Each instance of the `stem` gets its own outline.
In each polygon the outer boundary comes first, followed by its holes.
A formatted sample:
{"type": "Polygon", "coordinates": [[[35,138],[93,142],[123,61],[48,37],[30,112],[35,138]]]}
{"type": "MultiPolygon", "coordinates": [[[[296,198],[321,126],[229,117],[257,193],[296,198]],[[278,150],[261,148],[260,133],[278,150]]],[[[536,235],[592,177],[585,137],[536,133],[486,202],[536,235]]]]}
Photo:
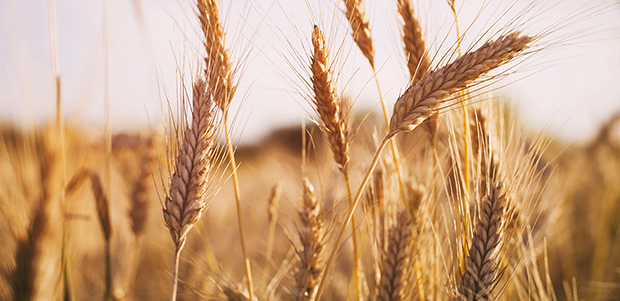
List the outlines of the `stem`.
{"type": "Polygon", "coordinates": [[[175,301],[177,296],[178,278],[178,274],[180,257],[181,251],[183,247],[183,244],[181,244],[176,246],[175,253],[174,263],[172,275],[172,280],[170,294],[170,301],[175,301]]]}
{"type": "MultiPolygon", "coordinates": [[[[362,289],[360,277],[360,262],[361,256],[359,252],[359,247],[357,241],[356,226],[355,217],[354,214],[351,218],[351,224],[352,238],[354,258],[354,280],[356,284],[356,292],[357,300],[362,300],[362,289]]],[[[348,170],[342,172],[344,176],[347,188],[349,203],[351,207],[353,204],[353,199],[348,170]]]]}
{"type": "Polygon", "coordinates": [[[264,272],[265,276],[266,274],[265,280],[266,280],[268,284],[270,280],[269,277],[271,259],[273,251],[273,246],[275,237],[276,223],[276,222],[275,217],[271,222],[270,220],[268,237],[267,244],[266,257],[265,267],[263,268],[264,272]]]}
{"type": "Polygon", "coordinates": [[[251,268],[246,246],[245,236],[243,230],[242,221],[243,221],[241,208],[240,197],[239,183],[237,173],[237,168],[233,149],[229,131],[228,126],[228,111],[226,110],[224,114],[224,121],[225,131],[228,153],[230,159],[232,175],[233,179],[235,196],[237,213],[239,230],[240,235],[241,247],[243,256],[248,288],[249,296],[249,300],[254,300],[254,296],[251,272],[251,268]]]}
{"type": "MultiPolygon", "coordinates": [[[[436,146],[436,135],[433,135],[430,139],[431,147],[433,155],[433,187],[432,191],[433,205],[432,218],[431,223],[435,223],[437,221],[438,201],[438,189],[437,184],[439,177],[439,167],[437,151],[436,146]]],[[[433,249],[433,261],[434,261],[432,274],[431,281],[431,300],[437,300],[437,282],[439,275],[439,260],[438,262],[439,254],[439,247],[436,239],[432,239],[433,249]]]]}
{"type": "Polygon", "coordinates": [[[104,300],[108,301],[112,300],[112,280],[111,257],[111,244],[110,239],[106,239],[105,242],[105,291],[104,300]]]}
{"type": "MultiPolygon", "coordinates": [[[[468,117],[467,111],[465,107],[467,103],[464,90],[461,91],[463,122],[463,138],[464,160],[464,179],[466,192],[461,204],[463,212],[463,234],[464,236],[462,248],[463,253],[460,264],[461,270],[464,271],[465,267],[466,258],[468,251],[467,239],[469,235],[470,216],[468,203],[470,187],[470,167],[469,160],[470,162],[469,149],[469,130],[467,125],[468,117]]],[[[454,16],[457,35],[457,41],[459,57],[461,56],[461,40],[457,13],[453,1],[450,6],[454,16]]]]}
{"type": "MultiPolygon", "coordinates": [[[[402,200],[406,208],[407,204],[404,182],[402,176],[400,167],[399,158],[395,142],[391,139],[389,139],[395,167],[396,169],[399,182],[399,186],[402,200]]],[[[380,98],[383,113],[386,125],[388,133],[390,129],[389,121],[390,122],[385,104],[378,79],[376,71],[374,65],[372,67],[375,80],[380,98]]]]}
{"type": "Polygon", "coordinates": [[[379,160],[380,155],[385,147],[392,137],[386,136],[381,143],[376,152],[372,161],[361,183],[355,198],[351,205],[345,221],[341,228],[335,245],[331,253],[320,283],[314,300],[320,300],[322,294],[324,290],[326,281],[329,275],[330,268],[333,264],[346,230],[353,217],[356,208],[363,193],[364,189],[368,182],[379,160]]]}

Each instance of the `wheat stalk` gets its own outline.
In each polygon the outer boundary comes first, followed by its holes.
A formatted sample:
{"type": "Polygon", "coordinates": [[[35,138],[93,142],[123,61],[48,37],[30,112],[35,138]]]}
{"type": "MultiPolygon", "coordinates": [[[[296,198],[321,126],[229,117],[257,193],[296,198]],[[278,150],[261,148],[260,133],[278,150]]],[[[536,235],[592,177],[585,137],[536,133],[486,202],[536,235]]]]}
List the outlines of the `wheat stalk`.
{"type": "Polygon", "coordinates": [[[165,201],[165,206],[163,210],[164,221],[169,230],[176,248],[174,268],[172,277],[171,294],[170,299],[175,301],[178,276],[178,266],[180,254],[186,240],[187,234],[198,221],[207,207],[207,200],[205,196],[207,188],[209,175],[213,158],[213,149],[216,127],[214,105],[210,94],[206,88],[206,83],[198,79],[194,84],[191,110],[192,120],[186,127],[182,135],[182,141],[173,168],[173,174],[170,183],[170,189],[165,201]]]}
{"type": "Polygon", "coordinates": [[[432,114],[450,94],[463,89],[483,75],[509,61],[522,52],[534,38],[527,36],[521,36],[518,31],[498,38],[494,41],[489,41],[476,50],[465,54],[446,66],[429,72],[423,79],[411,86],[399,97],[394,106],[388,137],[392,137],[402,131],[411,131],[432,114]]]}
{"type": "Polygon", "coordinates": [[[269,275],[270,266],[272,259],[273,247],[275,238],[275,234],[278,216],[278,206],[282,191],[281,183],[277,182],[272,189],[271,197],[269,198],[268,207],[268,214],[269,228],[265,260],[265,265],[264,270],[266,275],[269,275]]]}
{"type": "MultiPolygon", "coordinates": [[[[374,62],[374,50],[373,41],[371,37],[371,32],[368,21],[364,12],[364,7],[361,0],[344,0],[346,9],[345,14],[351,26],[354,40],[364,55],[368,60],[372,69],[379,96],[383,114],[385,119],[386,129],[390,128],[388,113],[379,82],[374,62]]],[[[399,185],[403,204],[406,203],[406,193],[399,160],[398,150],[394,141],[390,140],[391,149],[399,181],[399,185]]],[[[360,299],[361,295],[358,295],[358,299],[360,299]]]]}

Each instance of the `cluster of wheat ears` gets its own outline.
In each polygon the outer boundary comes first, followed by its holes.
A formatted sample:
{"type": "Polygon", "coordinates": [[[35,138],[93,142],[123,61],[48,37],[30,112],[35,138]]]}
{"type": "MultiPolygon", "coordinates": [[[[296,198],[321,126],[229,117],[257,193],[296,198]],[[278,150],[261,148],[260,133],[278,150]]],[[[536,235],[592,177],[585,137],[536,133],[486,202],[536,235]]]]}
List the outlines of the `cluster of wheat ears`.
{"type": "MultiPolygon", "coordinates": [[[[531,35],[506,29],[462,52],[455,1],[446,2],[454,14],[457,42],[443,59],[430,51],[410,0],[396,0],[410,84],[393,103],[391,117],[380,91],[375,64],[375,46],[362,0],[344,0],[342,9],[353,40],[373,70],[384,120],[373,124],[371,115],[352,122],[352,104],[338,90],[335,57],[320,23],[314,24],[311,33],[306,97],[317,115],[312,127],[299,129],[302,144],[291,153],[276,140],[258,151],[289,159],[299,170],[283,183],[274,181],[266,211],[259,215],[247,194],[264,182],[249,179],[235,160],[244,155],[233,143],[229,107],[235,99],[237,66],[228,52],[217,0],[198,0],[196,7],[205,55],[201,70],[182,94],[182,112],[172,121],[165,139],[117,135],[102,146],[85,143],[76,129],[65,129],[59,116],[57,126],[25,136],[10,128],[2,131],[2,166],[11,166],[14,176],[3,176],[0,210],[12,232],[4,234],[2,298],[18,300],[98,299],[102,293],[104,300],[162,299],[169,286],[161,285],[163,277],[171,281],[168,299],[285,300],[579,300],[578,286],[585,287],[593,300],[607,300],[617,289],[620,248],[615,235],[620,223],[614,216],[618,212],[620,147],[611,133],[619,118],[611,119],[591,145],[556,157],[559,174],[542,154],[554,146],[548,139],[526,135],[512,120],[509,111],[481,92],[488,85],[513,72],[506,67],[541,50],[536,44],[544,34],[531,35]],[[207,220],[210,204],[234,198],[236,225],[219,229],[207,220]],[[89,198],[80,188],[85,181],[91,184],[103,246],[94,234],[75,229],[91,220],[83,201],[77,205],[75,199],[89,198]],[[571,225],[572,216],[595,198],[604,200],[583,215],[579,226],[571,225]],[[330,187],[317,192],[312,183],[322,171],[329,170],[330,187]],[[8,201],[19,198],[14,190],[32,180],[38,193],[25,191],[22,205],[8,201]],[[163,219],[151,209],[160,210],[174,245],[174,252],[164,251],[171,244],[160,241],[163,219]],[[604,188],[563,187],[568,183],[591,178],[604,188]],[[118,221],[123,219],[118,207],[126,207],[127,222],[123,230],[118,221]],[[75,258],[92,265],[91,273],[80,268],[75,258]],[[330,160],[321,160],[322,145],[328,150],[330,160]],[[90,154],[82,158],[69,156],[77,150],[90,154]],[[162,206],[151,206],[156,193],[162,206]],[[235,196],[220,197],[230,187],[235,196]],[[211,240],[207,247],[191,242],[211,240]],[[606,166],[593,167],[592,162],[606,162],[606,166]],[[82,237],[77,248],[71,237],[82,237]],[[279,200],[289,197],[288,208],[279,200]],[[590,247],[574,247],[590,241],[590,247]],[[225,251],[218,251],[218,245],[228,246],[225,251]]],[[[246,155],[244,163],[264,173],[269,167],[259,167],[261,158],[246,155]]]]}

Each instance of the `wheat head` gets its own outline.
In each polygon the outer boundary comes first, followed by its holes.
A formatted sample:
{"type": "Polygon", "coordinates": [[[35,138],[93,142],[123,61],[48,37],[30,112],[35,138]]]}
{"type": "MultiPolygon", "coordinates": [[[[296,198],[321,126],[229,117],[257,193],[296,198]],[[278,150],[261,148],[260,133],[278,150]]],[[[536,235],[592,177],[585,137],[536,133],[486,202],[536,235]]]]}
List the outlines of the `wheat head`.
{"type": "Polygon", "coordinates": [[[304,191],[302,201],[302,209],[299,213],[302,228],[299,229],[299,236],[301,243],[301,248],[297,250],[299,261],[294,277],[295,283],[291,297],[294,300],[312,300],[323,268],[323,251],[325,244],[325,228],[323,224],[322,215],[320,211],[320,206],[315,195],[313,186],[307,178],[304,178],[304,191]]]}
{"type": "Polygon", "coordinates": [[[353,38],[356,43],[363,54],[374,68],[374,48],[373,41],[371,37],[371,31],[369,26],[369,22],[366,17],[363,5],[361,0],[344,0],[346,9],[345,14],[351,26],[353,38]]]}
{"type": "Polygon", "coordinates": [[[205,38],[204,45],[207,53],[205,59],[206,65],[205,74],[207,79],[208,85],[214,100],[218,106],[223,112],[226,111],[235,92],[236,88],[233,83],[233,72],[232,65],[229,58],[229,52],[225,47],[225,37],[219,17],[219,5],[218,0],[198,0],[197,5],[201,27],[205,38]]]}
{"type": "Polygon", "coordinates": [[[177,247],[182,246],[185,241],[187,233],[200,218],[207,206],[205,195],[207,183],[213,157],[213,148],[216,129],[214,106],[211,95],[206,88],[206,83],[199,79],[193,86],[192,117],[191,125],[186,126],[182,143],[177,156],[170,185],[169,194],[166,198],[163,212],[165,224],[169,229],[174,242],[177,247]]]}
{"type": "Polygon", "coordinates": [[[410,86],[396,101],[391,119],[388,137],[392,137],[402,131],[411,131],[432,114],[449,95],[466,87],[481,76],[514,58],[526,48],[533,38],[529,36],[522,36],[518,31],[504,36],[493,41],[489,41],[476,50],[467,53],[446,66],[431,71],[422,79],[415,84],[410,86]]]}
{"type": "Polygon", "coordinates": [[[313,104],[322,124],[321,128],[326,136],[334,156],[334,160],[342,172],[345,172],[349,158],[349,144],[346,117],[347,115],[342,108],[341,103],[335,91],[333,76],[326,46],[324,36],[318,26],[314,25],[312,36],[312,42],[314,50],[311,60],[312,82],[314,94],[313,104]]]}

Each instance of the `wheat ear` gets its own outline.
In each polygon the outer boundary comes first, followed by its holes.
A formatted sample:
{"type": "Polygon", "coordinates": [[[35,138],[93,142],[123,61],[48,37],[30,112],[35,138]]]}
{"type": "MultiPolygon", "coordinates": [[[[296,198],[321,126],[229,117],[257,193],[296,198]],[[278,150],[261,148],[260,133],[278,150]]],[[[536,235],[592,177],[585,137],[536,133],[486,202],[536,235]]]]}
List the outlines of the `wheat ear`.
{"type": "Polygon", "coordinates": [[[383,301],[410,300],[407,295],[408,275],[408,271],[411,259],[409,258],[412,239],[412,223],[408,210],[403,210],[398,216],[396,225],[391,228],[388,235],[388,247],[384,252],[381,267],[381,279],[376,291],[376,300],[383,301]]]}
{"type": "Polygon", "coordinates": [[[461,299],[470,300],[488,300],[490,293],[495,286],[497,279],[500,254],[505,238],[506,228],[506,221],[510,219],[506,214],[509,204],[509,200],[506,195],[503,182],[500,177],[500,167],[490,144],[490,137],[485,124],[485,118],[480,111],[476,110],[473,130],[476,135],[473,146],[477,149],[480,169],[479,189],[485,193],[479,206],[480,209],[474,230],[472,241],[466,260],[460,288],[461,299]]]}
{"type": "Polygon", "coordinates": [[[291,297],[294,300],[313,300],[323,265],[323,251],[325,244],[325,228],[323,225],[323,218],[320,209],[320,205],[316,198],[312,184],[304,176],[304,189],[302,201],[302,209],[299,213],[301,224],[299,231],[299,236],[301,244],[301,248],[297,250],[299,261],[294,277],[295,283],[291,297]]]}
{"type": "Polygon", "coordinates": [[[468,52],[451,63],[441,68],[431,71],[421,80],[407,89],[398,99],[395,104],[390,124],[390,130],[387,136],[392,137],[401,131],[411,131],[438,109],[439,105],[451,94],[463,89],[483,75],[509,61],[522,52],[534,38],[527,36],[521,36],[518,31],[501,37],[494,41],[489,41],[475,51],[468,52]]]}
{"type": "Polygon", "coordinates": [[[138,177],[132,183],[130,198],[131,198],[131,206],[128,214],[130,218],[132,232],[133,232],[134,239],[129,256],[130,256],[129,263],[127,268],[125,288],[125,292],[131,292],[136,279],[140,260],[140,253],[145,230],[149,219],[150,200],[149,195],[150,184],[152,180],[152,164],[156,161],[155,156],[156,155],[154,143],[150,138],[146,144],[138,150],[141,150],[140,163],[140,169],[138,177]]]}
{"type": "Polygon", "coordinates": [[[466,267],[462,277],[460,293],[462,294],[461,298],[465,300],[488,300],[489,295],[497,280],[499,255],[503,240],[504,215],[507,199],[502,190],[502,184],[495,182],[490,188],[488,193],[482,200],[479,218],[475,227],[472,242],[466,262],[466,267]]]}
{"type": "Polygon", "coordinates": [[[229,58],[229,51],[225,49],[225,38],[219,16],[219,4],[217,0],[197,0],[197,6],[199,14],[198,16],[201,24],[201,28],[205,37],[204,44],[206,51],[206,55],[205,59],[206,65],[205,73],[207,76],[207,82],[216,103],[222,111],[226,111],[236,89],[233,83],[233,76],[232,65],[229,58]]]}
{"type": "MultiPolygon", "coordinates": [[[[334,160],[337,164],[340,171],[343,175],[347,186],[349,205],[351,205],[353,197],[350,187],[350,183],[348,171],[349,151],[349,135],[347,127],[348,109],[345,104],[337,95],[335,90],[333,76],[323,33],[317,25],[314,25],[312,36],[312,42],[314,51],[311,60],[312,83],[314,93],[313,104],[321,122],[320,128],[326,137],[331,148],[334,160]]],[[[361,295],[360,266],[359,268],[360,258],[355,219],[353,216],[351,223],[352,227],[353,258],[354,264],[353,279],[356,285],[356,289],[358,296],[358,301],[361,295]]]]}
{"type": "Polygon", "coordinates": [[[113,289],[112,284],[111,242],[112,228],[110,217],[109,202],[102,185],[101,180],[98,174],[88,169],[80,169],[73,177],[65,189],[66,191],[66,195],[69,196],[86,180],[90,180],[91,185],[91,189],[95,198],[97,213],[104,237],[105,263],[105,293],[104,300],[112,300],[113,289]]]}
{"type": "Polygon", "coordinates": [[[254,295],[251,269],[242,222],[244,220],[242,216],[241,201],[236,161],[228,124],[228,112],[230,102],[236,90],[236,86],[233,83],[233,73],[232,64],[229,58],[229,52],[225,47],[225,37],[219,17],[219,4],[217,0],[198,0],[197,6],[202,30],[205,37],[204,45],[207,53],[205,59],[206,65],[205,74],[215,102],[223,113],[223,119],[227,148],[233,180],[239,232],[240,236],[241,249],[244,261],[244,265],[249,295],[249,300],[254,300],[254,295]]]}
{"type": "Polygon", "coordinates": [[[407,66],[409,70],[412,82],[414,83],[420,80],[428,72],[430,65],[430,60],[428,55],[426,52],[426,44],[424,39],[419,21],[415,18],[413,6],[410,0],[398,0],[397,7],[400,15],[403,21],[402,27],[403,31],[402,36],[404,45],[404,49],[407,60],[407,66]]]}
{"type": "Polygon", "coordinates": [[[312,42],[314,51],[311,60],[312,83],[314,95],[313,102],[314,107],[321,121],[321,129],[325,135],[333,152],[334,160],[337,164],[341,172],[346,172],[349,158],[349,136],[347,128],[347,122],[348,112],[345,112],[346,108],[342,107],[341,102],[335,91],[333,76],[323,33],[315,24],[312,34],[312,42]]]}
{"type": "Polygon", "coordinates": [[[206,88],[206,83],[201,80],[197,80],[193,88],[193,97],[191,109],[192,120],[182,133],[182,141],[175,159],[169,193],[166,198],[163,213],[165,225],[169,228],[176,249],[174,267],[172,277],[171,293],[170,300],[175,300],[178,278],[178,267],[180,254],[186,240],[187,234],[198,221],[207,207],[207,200],[205,196],[207,188],[209,175],[213,158],[213,148],[216,129],[215,124],[215,108],[210,94],[206,88]]]}
{"type": "Polygon", "coordinates": [[[371,32],[368,21],[365,15],[364,8],[361,0],[344,0],[346,9],[345,14],[351,26],[354,40],[363,54],[368,60],[373,67],[374,65],[374,46],[371,37],[371,32]]]}
{"type": "MultiPolygon", "coordinates": [[[[11,273],[10,278],[13,300],[55,300],[58,296],[58,290],[62,280],[62,248],[60,244],[62,239],[62,210],[60,201],[61,197],[61,169],[58,151],[60,147],[54,144],[43,143],[42,145],[36,145],[39,168],[41,194],[29,227],[26,236],[19,238],[15,255],[15,266],[11,273]]],[[[53,143],[56,137],[46,139],[53,143]]]]}

